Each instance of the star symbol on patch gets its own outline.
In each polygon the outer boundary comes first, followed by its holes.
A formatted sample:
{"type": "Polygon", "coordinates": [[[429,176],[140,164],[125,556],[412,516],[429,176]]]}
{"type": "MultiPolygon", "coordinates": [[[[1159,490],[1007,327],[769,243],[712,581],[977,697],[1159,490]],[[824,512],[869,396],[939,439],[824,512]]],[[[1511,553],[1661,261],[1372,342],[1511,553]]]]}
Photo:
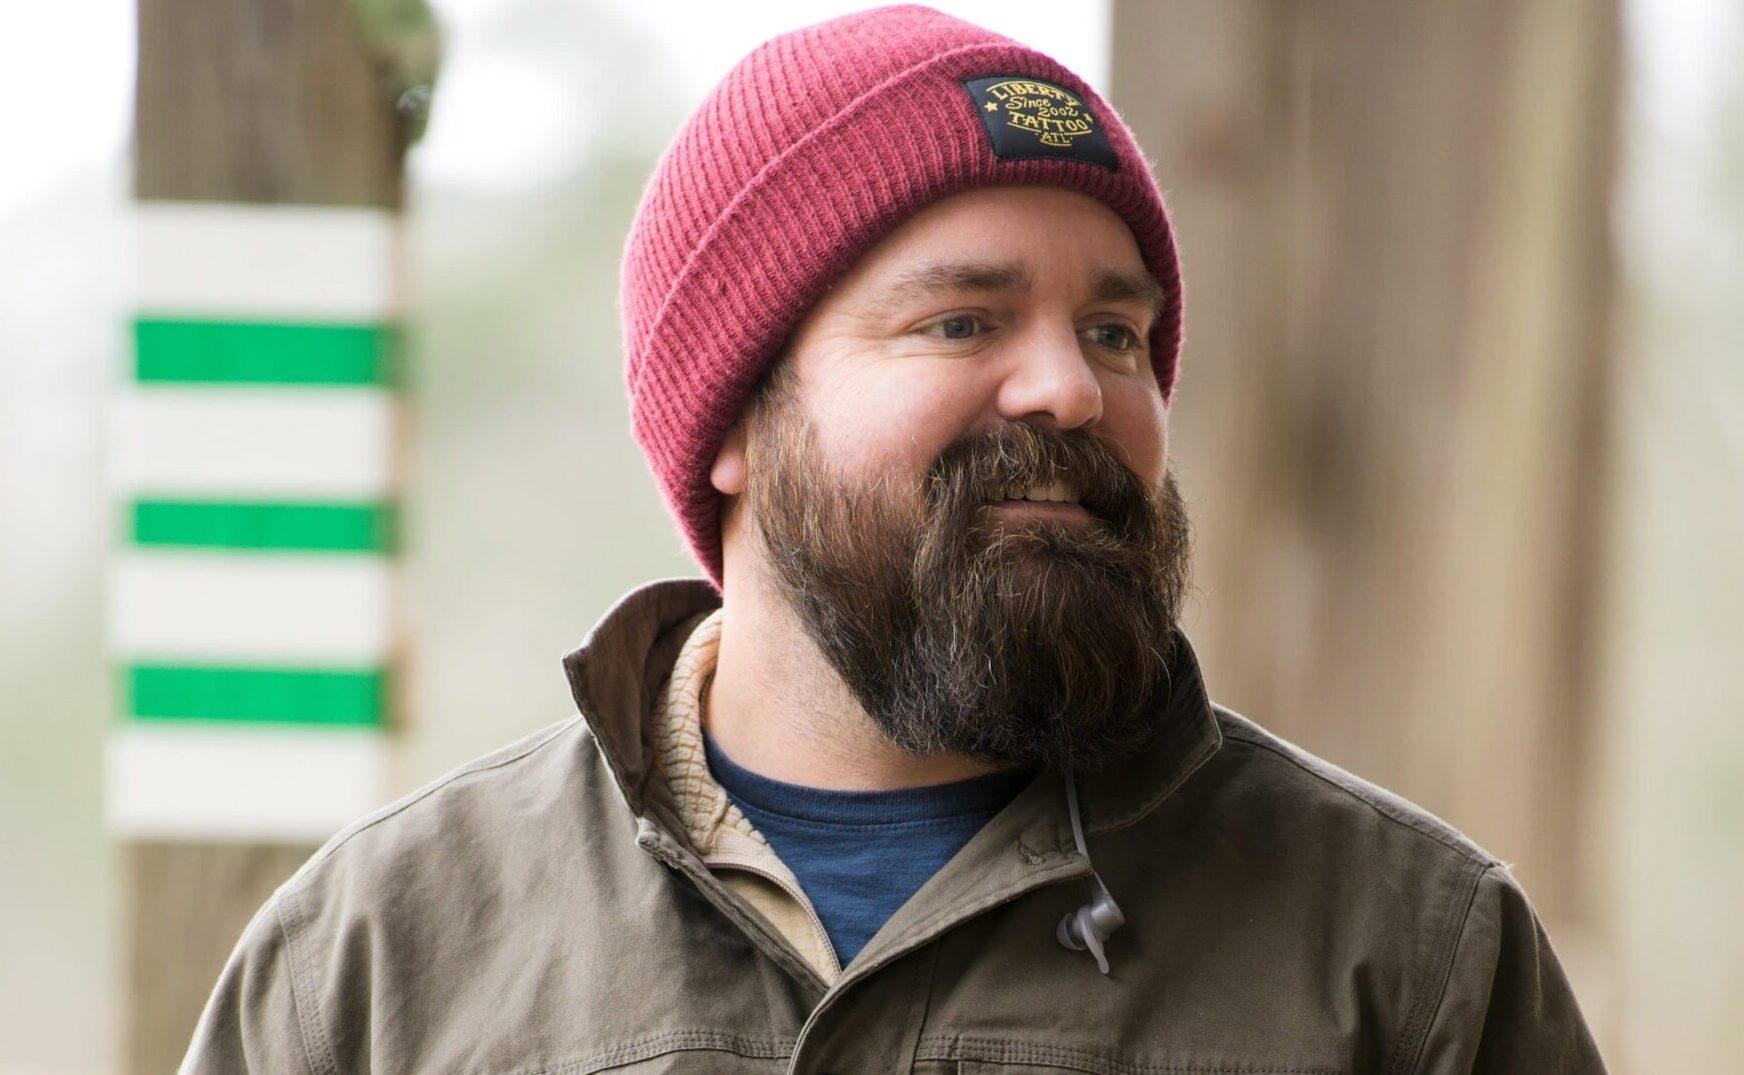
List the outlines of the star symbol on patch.
{"type": "Polygon", "coordinates": [[[984,107],[988,112],[996,112],[998,108],[997,104],[993,102],[987,102],[984,107]]]}

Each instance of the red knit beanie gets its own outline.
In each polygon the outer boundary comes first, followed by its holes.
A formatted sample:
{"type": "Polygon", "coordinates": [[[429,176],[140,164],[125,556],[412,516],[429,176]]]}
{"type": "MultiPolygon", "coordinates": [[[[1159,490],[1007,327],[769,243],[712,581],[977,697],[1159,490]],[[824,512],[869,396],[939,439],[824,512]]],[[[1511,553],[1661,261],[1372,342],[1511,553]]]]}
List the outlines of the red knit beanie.
{"type": "Polygon", "coordinates": [[[929,203],[970,188],[1025,184],[1066,188],[1099,199],[1124,219],[1167,298],[1150,340],[1157,379],[1167,400],[1173,387],[1181,332],[1181,284],[1163,199],[1130,132],[1096,91],[1051,58],[999,35],[922,6],[898,6],[851,15],[776,37],[743,59],[704,100],[662,158],[646,190],[627,241],[621,276],[622,315],[633,430],[696,556],[718,587],[722,576],[718,496],[709,479],[714,459],[756,381],[822,294],[884,236],[929,203]]]}

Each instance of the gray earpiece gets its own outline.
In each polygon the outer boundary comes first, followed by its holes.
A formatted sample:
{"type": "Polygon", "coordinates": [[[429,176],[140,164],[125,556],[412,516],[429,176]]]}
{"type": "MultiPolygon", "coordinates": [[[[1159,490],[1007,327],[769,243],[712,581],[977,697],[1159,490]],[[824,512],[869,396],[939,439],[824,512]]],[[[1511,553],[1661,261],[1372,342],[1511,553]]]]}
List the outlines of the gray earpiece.
{"type": "Polygon", "coordinates": [[[1101,880],[1093,875],[1093,893],[1091,901],[1063,918],[1057,930],[1057,938],[1064,947],[1075,951],[1090,950],[1102,974],[1108,974],[1109,968],[1104,949],[1104,941],[1125,923],[1124,916],[1101,880]]]}

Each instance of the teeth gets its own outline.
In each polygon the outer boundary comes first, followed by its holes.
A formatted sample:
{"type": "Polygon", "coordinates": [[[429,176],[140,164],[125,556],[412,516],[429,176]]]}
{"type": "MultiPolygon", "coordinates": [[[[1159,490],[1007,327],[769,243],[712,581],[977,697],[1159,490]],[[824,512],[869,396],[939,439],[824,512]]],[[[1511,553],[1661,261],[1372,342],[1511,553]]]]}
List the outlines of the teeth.
{"type": "Polygon", "coordinates": [[[1023,493],[1021,499],[1031,501],[1076,503],[1078,499],[1077,493],[1062,481],[1056,480],[1050,483],[1033,486],[1023,493]]]}

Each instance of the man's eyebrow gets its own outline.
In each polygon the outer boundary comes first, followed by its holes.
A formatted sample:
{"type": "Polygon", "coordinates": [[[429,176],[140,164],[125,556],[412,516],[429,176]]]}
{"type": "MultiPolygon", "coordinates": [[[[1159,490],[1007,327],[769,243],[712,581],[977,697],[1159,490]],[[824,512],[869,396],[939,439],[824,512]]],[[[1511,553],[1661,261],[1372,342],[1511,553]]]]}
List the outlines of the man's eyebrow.
{"type": "Polygon", "coordinates": [[[1147,271],[1140,270],[1136,272],[1108,272],[1099,277],[1093,289],[1092,299],[1101,302],[1133,302],[1149,306],[1154,317],[1161,314],[1165,298],[1165,290],[1154,275],[1147,271]]]}
{"type": "Polygon", "coordinates": [[[1021,265],[970,261],[960,262],[943,262],[920,266],[902,273],[882,290],[889,299],[910,299],[945,293],[972,292],[1026,292],[1032,285],[1032,275],[1021,265]]]}
{"type": "MultiPolygon", "coordinates": [[[[903,272],[881,290],[887,299],[922,298],[943,293],[980,292],[1025,292],[1032,287],[1033,277],[1025,267],[1015,264],[966,261],[928,264],[903,272]]],[[[1111,271],[1101,273],[1092,289],[1092,300],[1099,302],[1131,302],[1149,306],[1154,316],[1160,313],[1165,299],[1165,290],[1151,273],[1142,269],[1131,272],[1111,271]]]]}

